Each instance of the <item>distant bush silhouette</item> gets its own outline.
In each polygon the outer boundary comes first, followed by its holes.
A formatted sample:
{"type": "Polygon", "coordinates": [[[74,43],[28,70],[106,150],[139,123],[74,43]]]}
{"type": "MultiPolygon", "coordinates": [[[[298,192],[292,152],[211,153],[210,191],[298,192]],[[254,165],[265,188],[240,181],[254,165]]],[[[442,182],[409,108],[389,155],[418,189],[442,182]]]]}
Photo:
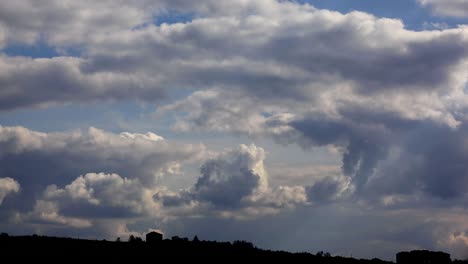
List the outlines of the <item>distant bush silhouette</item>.
{"type": "Polygon", "coordinates": [[[173,236],[171,239],[172,241],[177,242],[187,242],[189,241],[188,238],[182,238],[178,236],[173,236]]]}
{"type": "Polygon", "coordinates": [[[254,249],[254,245],[250,242],[245,241],[241,241],[237,240],[238,241],[234,241],[233,244],[234,247],[246,250],[249,250],[254,249]]]}
{"type": "Polygon", "coordinates": [[[327,252],[325,253],[322,251],[318,251],[320,252],[317,252],[316,256],[318,257],[322,257],[329,258],[331,257],[331,254],[327,252]]]}

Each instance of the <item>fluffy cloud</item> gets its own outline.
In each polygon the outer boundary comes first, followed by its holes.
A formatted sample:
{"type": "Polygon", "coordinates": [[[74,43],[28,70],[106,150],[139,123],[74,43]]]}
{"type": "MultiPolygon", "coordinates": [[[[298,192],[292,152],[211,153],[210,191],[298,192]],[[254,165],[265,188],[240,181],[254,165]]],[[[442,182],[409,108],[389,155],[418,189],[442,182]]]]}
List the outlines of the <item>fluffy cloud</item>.
{"type": "Polygon", "coordinates": [[[176,193],[172,192],[158,192],[154,197],[156,201],[161,201],[170,211],[188,214],[201,214],[205,211],[207,215],[217,215],[223,217],[243,218],[248,217],[256,217],[260,215],[277,213],[283,208],[294,208],[295,206],[308,203],[307,195],[303,186],[279,186],[275,188],[269,188],[267,173],[264,165],[265,153],[263,149],[254,145],[240,145],[238,149],[232,150],[221,154],[216,158],[207,160],[201,167],[200,172],[201,173],[193,187],[176,193]]]}
{"type": "Polygon", "coordinates": [[[62,189],[54,185],[48,186],[44,193],[43,198],[49,200],[56,201],[60,206],[60,210],[68,215],[97,218],[101,217],[110,218],[122,218],[150,214],[151,211],[156,211],[152,203],[152,193],[140,183],[138,179],[132,179],[124,178],[116,174],[92,173],[88,173],[77,178],[62,189]]]}
{"type": "MultiPolygon", "coordinates": [[[[66,196],[74,198],[80,195],[92,194],[86,192],[87,186],[92,185],[95,190],[100,186],[106,185],[118,187],[123,183],[129,191],[136,191],[140,185],[150,188],[158,185],[162,179],[181,173],[181,165],[194,162],[199,159],[205,150],[204,145],[193,145],[167,141],[152,133],[142,134],[134,134],[130,133],[116,134],[93,128],[84,131],[56,132],[45,133],[33,131],[22,127],[0,127],[0,177],[11,177],[21,183],[22,190],[21,195],[16,196],[4,203],[0,216],[6,217],[14,211],[24,212],[31,211],[38,199],[43,199],[42,194],[46,187],[53,188],[48,185],[66,186],[73,182],[67,190],[74,195],[66,196]],[[129,178],[120,182],[116,176],[86,175],[90,172],[98,172],[115,173],[129,178]],[[76,179],[80,175],[86,176],[76,179]]],[[[94,199],[100,199],[90,196],[91,201],[99,201],[94,199]]],[[[128,198],[125,193],[121,195],[128,198]]],[[[100,212],[96,209],[94,213],[100,212]]],[[[100,195],[104,194],[99,190],[100,195]]],[[[136,200],[132,205],[136,205],[136,200]]]]}
{"type": "Polygon", "coordinates": [[[417,0],[421,5],[430,7],[435,14],[443,16],[448,16],[464,18],[468,17],[468,1],[464,0],[417,0]]]}
{"type": "Polygon", "coordinates": [[[180,162],[199,157],[204,150],[203,145],[186,145],[175,142],[171,143],[152,133],[142,134],[135,134],[129,133],[115,134],[91,127],[86,131],[55,132],[47,133],[37,132],[21,127],[0,127],[0,145],[2,149],[0,160],[2,164],[1,175],[11,173],[15,179],[30,179],[31,175],[40,172],[42,183],[59,184],[67,183],[71,177],[92,171],[110,171],[131,177],[136,177],[146,184],[154,184],[158,177],[165,174],[180,162]],[[29,166],[20,166],[25,163],[29,166]]]}
{"type": "Polygon", "coordinates": [[[0,205],[1,205],[6,196],[11,194],[19,192],[20,188],[20,186],[18,182],[11,178],[5,177],[7,178],[0,178],[0,205]]]}
{"type": "Polygon", "coordinates": [[[244,198],[249,197],[266,189],[268,185],[267,178],[263,163],[265,157],[264,150],[253,145],[249,146],[241,145],[238,151],[234,151],[226,154],[226,156],[211,160],[204,163],[200,170],[201,174],[194,186],[193,193],[196,198],[203,201],[207,201],[216,206],[229,207],[235,207],[239,206],[244,198]]]}
{"type": "Polygon", "coordinates": [[[119,220],[127,222],[131,219],[145,217],[149,218],[158,216],[159,211],[159,205],[154,202],[152,197],[156,190],[144,186],[138,179],[128,179],[116,174],[92,173],[88,173],[80,176],[62,188],[55,185],[49,185],[45,190],[40,198],[35,202],[34,209],[21,215],[21,220],[26,223],[31,222],[38,222],[51,225],[59,226],[67,226],[75,228],[93,228],[98,222],[119,220]]]}
{"type": "Polygon", "coordinates": [[[183,99],[170,104],[159,107],[155,113],[155,117],[159,118],[172,113],[179,113],[175,115],[176,121],[173,125],[174,131],[186,132],[195,130],[204,132],[208,131],[212,131],[224,133],[232,133],[247,134],[254,137],[260,135],[283,135],[293,129],[287,124],[295,115],[283,112],[287,109],[279,105],[275,105],[271,103],[259,104],[255,101],[238,93],[232,92],[228,92],[217,89],[198,91],[183,99]]]}

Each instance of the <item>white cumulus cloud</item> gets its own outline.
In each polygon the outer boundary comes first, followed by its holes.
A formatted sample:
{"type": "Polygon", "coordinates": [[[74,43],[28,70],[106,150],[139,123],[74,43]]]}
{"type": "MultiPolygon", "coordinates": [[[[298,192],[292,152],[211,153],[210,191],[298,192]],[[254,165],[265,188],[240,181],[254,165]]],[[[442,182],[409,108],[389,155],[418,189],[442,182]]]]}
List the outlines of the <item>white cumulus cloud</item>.
{"type": "Polygon", "coordinates": [[[3,178],[0,178],[0,205],[1,205],[6,196],[10,195],[11,194],[19,192],[20,188],[20,186],[18,182],[11,178],[7,177],[3,178]]]}

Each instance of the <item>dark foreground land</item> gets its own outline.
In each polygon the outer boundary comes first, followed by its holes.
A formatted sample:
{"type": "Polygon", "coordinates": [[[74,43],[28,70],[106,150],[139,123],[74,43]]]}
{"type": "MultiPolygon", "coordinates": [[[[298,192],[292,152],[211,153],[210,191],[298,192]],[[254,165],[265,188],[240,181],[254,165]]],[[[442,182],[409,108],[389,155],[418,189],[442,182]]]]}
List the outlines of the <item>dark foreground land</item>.
{"type": "MultiPolygon", "coordinates": [[[[115,241],[78,239],[40,236],[35,235],[31,236],[14,236],[0,235],[0,248],[3,256],[26,256],[31,257],[50,256],[73,261],[74,259],[87,256],[92,257],[98,256],[107,257],[114,259],[124,257],[145,257],[167,259],[163,257],[185,258],[186,257],[216,257],[220,260],[224,260],[228,261],[235,258],[254,257],[271,257],[292,260],[305,260],[309,263],[340,263],[351,264],[394,263],[377,259],[368,260],[364,259],[358,259],[336,256],[321,252],[316,254],[304,253],[291,253],[283,251],[275,251],[259,249],[251,243],[243,241],[225,242],[191,240],[175,237],[151,243],[137,238],[127,242],[115,241]]],[[[468,262],[452,262],[455,263],[468,263],[468,262]]]]}

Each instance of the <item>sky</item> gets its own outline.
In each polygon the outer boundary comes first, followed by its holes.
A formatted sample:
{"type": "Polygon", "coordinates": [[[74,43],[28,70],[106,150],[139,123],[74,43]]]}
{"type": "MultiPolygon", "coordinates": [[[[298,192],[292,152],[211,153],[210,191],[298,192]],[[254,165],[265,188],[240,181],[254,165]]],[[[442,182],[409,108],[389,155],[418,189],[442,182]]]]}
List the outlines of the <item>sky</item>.
{"type": "Polygon", "coordinates": [[[392,260],[398,251],[420,249],[448,251],[454,258],[468,258],[468,21],[468,0],[312,0],[290,1],[264,0],[145,0],[125,1],[19,0],[0,2],[0,231],[16,235],[33,234],[116,239],[158,230],[166,236],[198,237],[207,240],[247,240],[262,248],[312,252],[323,251],[336,255],[392,260]]]}

